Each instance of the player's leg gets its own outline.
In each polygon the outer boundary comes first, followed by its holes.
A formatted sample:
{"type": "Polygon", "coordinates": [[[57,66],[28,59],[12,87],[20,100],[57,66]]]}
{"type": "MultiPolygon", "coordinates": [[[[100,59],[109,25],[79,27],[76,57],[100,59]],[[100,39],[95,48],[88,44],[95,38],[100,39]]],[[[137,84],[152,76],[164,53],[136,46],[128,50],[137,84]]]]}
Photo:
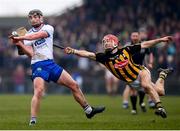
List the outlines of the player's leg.
{"type": "Polygon", "coordinates": [[[106,90],[109,96],[110,94],[110,97],[113,93],[113,89],[112,88],[113,82],[111,78],[112,77],[108,77],[108,79],[106,76],[105,81],[106,90]]]}
{"type": "MultiPolygon", "coordinates": [[[[173,69],[172,68],[162,69],[160,67],[159,71],[159,73],[160,71],[159,76],[155,84],[153,82],[152,84],[157,92],[158,94],[162,96],[163,95],[165,95],[164,85],[164,81],[165,79],[169,73],[173,72],[173,69]]],[[[150,96],[148,96],[148,100],[149,106],[150,108],[154,108],[155,106],[155,104],[153,100],[150,96]]]]}
{"type": "Polygon", "coordinates": [[[130,87],[130,99],[132,107],[131,114],[136,115],[137,114],[137,110],[136,106],[137,102],[137,92],[134,88],[130,87]]]}
{"type": "Polygon", "coordinates": [[[173,72],[173,69],[172,68],[162,69],[161,68],[157,71],[161,72],[159,73],[159,77],[156,82],[155,85],[154,84],[156,90],[160,96],[161,96],[165,95],[164,82],[168,74],[173,72]]]}
{"type": "Polygon", "coordinates": [[[99,107],[95,108],[90,106],[87,102],[81,90],[76,81],[73,80],[69,73],[68,73],[64,70],[63,70],[57,82],[59,84],[61,84],[71,89],[73,95],[76,101],[81,105],[84,110],[86,114],[87,118],[90,118],[94,116],[95,114],[103,112],[105,109],[105,107],[99,107]]]}
{"type": "Polygon", "coordinates": [[[164,108],[162,108],[160,99],[158,94],[154,88],[152,83],[150,74],[148,70],[146,69],[144,70],[142,70],[139,75],[140,75],[140,79],[141,85],[145,90],[152,98],[155,102],[156,104],[156,111],[154,112],[158,115],[159,115],[164,118],[165,118],[167,117],[166,112],[164,108]],[[157,110],[158,110],[158,114],[157,114],[157,110]]]}
{"type": "Polygon", "coordinates": [[[138,90],[139,100],[139,105],[141,109],[142,112],[146,112],[146,109],[144,101],[145,95],[145,93],[143,89],[142,88],[138,90]]]}
{"type": "Polygon", "coordinates": [[[123,93],[123,102],[122,106],[125,110],[126,109],[129,107],[128,101],[129,97],[130,89],[129,85],[126,85],[126,86],[123,93]]]}
{"type": "Polygon", "coordinates": [[[36,120],[37,114],[39,110],[40,106],[40,102],[44,92],[44,88],[45,82],[41,77],[36,77],[33,81],[34,90],[34,94],[32,98],[31,105],[31,119],[29,124],[32,125],[36,123],[36,120]]]}
{"type": "Polygon", "coordinates": [[[141,88],[140,78],[139,76],[136,80],[130,83],[129,84],[130,88],[132,93],[131,92],[131,98],[132,102],[134,98],[135,99],[134,102],[136,107],[137,99],[137,92],[139,96],[139,104],[141,108],[142,111],[145,112],[146,112],[146,109],[144,101],[143,103],[144,99],[145,93],[143,88],[141,88]],[[132,94],[133,93],[133,96],[132,94]]]}
{"type": "Polygon", "coordinates": [[[119,79],[117,79],[114,75],[112,79],[113,80],[112,85],[112,89],[113,95],[116,95],[117,93],[119,81],[119,79]]]}
{"type": "Polygon", "coordinates": [[[105,72],[105,82],[106,90],[109,96],[110,94],[110,96],[113,95],[114,92],[113,91],[114,86],[113,88],[114,84],[113,77],[114,79],[114,77],[110,71],[106,69],[105,72]]]}

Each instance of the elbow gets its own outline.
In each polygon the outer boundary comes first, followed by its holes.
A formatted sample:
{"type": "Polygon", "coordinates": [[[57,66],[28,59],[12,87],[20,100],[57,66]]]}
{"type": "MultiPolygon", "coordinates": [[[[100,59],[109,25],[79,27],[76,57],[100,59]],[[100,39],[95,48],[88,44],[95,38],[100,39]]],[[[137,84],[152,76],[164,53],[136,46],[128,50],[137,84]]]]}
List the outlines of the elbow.
{"type": "Polygon", "coordinates": [[[31,58],[34,56],[30,54],[31,55],[27,55],[31,58]]]}
{"type": "Polygon", "coordinates": [[[31,58],[32,58],[32,55],[31,54],[27,54],[28,57],[31,58]]]}
{"type": "Polygon", "coordinates": [[[33,53],[29,53],[31,54],[28,56],[32,58],[34,55],[33,53]]]}

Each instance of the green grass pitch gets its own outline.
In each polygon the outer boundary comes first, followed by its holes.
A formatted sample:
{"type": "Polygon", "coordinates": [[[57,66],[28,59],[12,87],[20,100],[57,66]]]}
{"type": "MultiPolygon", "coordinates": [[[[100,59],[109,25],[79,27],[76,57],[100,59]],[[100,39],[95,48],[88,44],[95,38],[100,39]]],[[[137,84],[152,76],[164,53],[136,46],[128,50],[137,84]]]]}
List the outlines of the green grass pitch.
{"type": "Polygon", "coordinates": [[[83,111],[77,103],[76,103],[71,95],[49,95],[42,100],[41,109],[38,118],[38,124],[30,128],[28,124],[29,120],[31,95],[0,95],[0,130],[7,129],[21,130],[22,129],[26,130],[33,129],[31,130],[41,129],[46,130],[50,129],[51,130],[55,129],[62,130],[74,130],[72,129],[81,130],[95,130],[104,129],[108,130],[135,129],[142,129],[140,130],[149,129],[166,129],[164,130],[173,129],[180,129],[180,96],[166,96],[162,98],[163,105],[165,106],[168,113],[168,118],[166,119],[160,118],[162,117],[155,116],[153,110],[148,109],[148,113],[142,113],[138,107],[138,115],[130,115],[130,109],[126,110],[121,107],[122,100],[122,96],[111,97],[104,95],[87,95],[86,97],[90,104],[95,106],[100,105],[105,105],[106,109],[103,113],[98,115],[91,119],[87,119],[83,111]]]}

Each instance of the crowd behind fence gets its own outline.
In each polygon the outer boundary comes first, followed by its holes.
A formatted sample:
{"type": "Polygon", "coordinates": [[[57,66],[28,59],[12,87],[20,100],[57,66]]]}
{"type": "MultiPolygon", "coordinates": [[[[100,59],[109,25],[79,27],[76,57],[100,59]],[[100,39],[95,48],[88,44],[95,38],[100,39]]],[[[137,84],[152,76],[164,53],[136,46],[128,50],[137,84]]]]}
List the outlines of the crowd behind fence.
{"type": "MultiPolygon", "coordinates": [[[[170,35],[174,35],[174,42],[166,46],[158,46],[151,48],[154,55],[154,67],[152,71],[152,74],[154,81],[157,77],[157,69],[160,67],[166,68],[167,67],[172,67],[176,70],[166,81],[167,94],[180,94],[180,60],[178,56],[180,56],[180,8],[179,10],[180,1],[172,0],[166,0],[162,1],[154,0],[150,1],[146,0],[104,0],[97,0],[93,1],[89,0],[85,0],[83,6],[68,10],[63,14],[59,16],[54,16],[46,18],[46,22],[54,26],[55,30],[54,37],[54,43],[66,46],[70,46],[79,49],[85,49],[91,51],[102,51],[101,44],[101,40],[105,34],[111,33],[119,37],[120,43],[124,46],[129,40],[130,33],[133,31],[138,31],[145,32],[146,36],[141,39],[146,40],[154,39],[161,36],[170,35]]],[[[30,59],[25,56],[18,57],[16,47],[11,45],[7,37],[13,27],[9,26],[10,27],[0,27],[0,93],[32,93],[32,88],[30,62],[30,59]]],[[[78,57],[71,55],[67,55],[61,50],[54,48],[55,61],[72,74],[72,75],[78,82],[86,93],[105,93],[104,71],[99,66],[96,62],[83,58],[78,57]]],[[[55,84],[50,84],[46,92],[53,93],[59,92],[64,93],[69,93],[67,90],[61,87],[57,89],[55,84]]],[[[124,83],[120,81],[120,93],[124,88],[124,83]]]]}

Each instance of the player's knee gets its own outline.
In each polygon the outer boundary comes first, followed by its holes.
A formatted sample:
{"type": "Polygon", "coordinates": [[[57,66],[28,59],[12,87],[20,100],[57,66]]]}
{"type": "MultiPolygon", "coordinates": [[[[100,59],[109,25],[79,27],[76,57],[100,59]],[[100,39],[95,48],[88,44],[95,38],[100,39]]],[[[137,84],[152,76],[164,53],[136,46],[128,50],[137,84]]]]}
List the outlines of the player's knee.
{"type": "Polygon", "coordinates": [[[150,87],[148,86],[143,86],[144,89],[147,93],[150,89],[150,87]]]}
{"type": "Polygon", "coordinates": [[[165,91],[163,90],[159,90],[158,92],[159,96],[164,96],[165,95],[165,91]]]}
{"type": "Polygon", "coordinates": [[[43,95],[44,91],[43,88],[37,87],[33,90],[35,90],[35,94],[34,94],[39,100],[43,95]]]}

